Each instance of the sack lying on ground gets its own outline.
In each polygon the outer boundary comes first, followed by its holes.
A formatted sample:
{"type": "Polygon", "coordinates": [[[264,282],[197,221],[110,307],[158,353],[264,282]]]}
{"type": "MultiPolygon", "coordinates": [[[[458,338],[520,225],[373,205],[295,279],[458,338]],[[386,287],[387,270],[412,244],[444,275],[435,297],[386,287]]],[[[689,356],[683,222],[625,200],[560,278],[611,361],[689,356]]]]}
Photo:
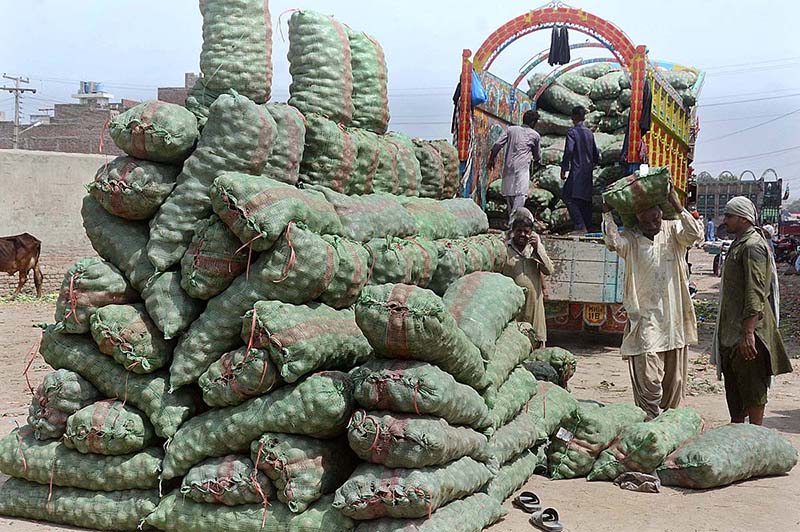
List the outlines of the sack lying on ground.
{"type": "Polygon", "coordinates": [[[625,471],[636,471],[646,473],[652,472],[663,462],[666,457],[686,441],[699,433],[704,422],[698,413],[688,408],[680,408],[666,411],[651,421],[631,425],[622,430],[615,441],[601,453],[586,480],[613,480],[625,471]]]}
{"type": "Polygon", "coordinates": [[[117,146],[131,156],[140,159],[165,163],[181,163],[191,154],[199,135],[196,117],[182,106],[161,101],[148,101],[135,106],[113,117],[109,123],[108,131],[117,146]]]}
{"type": "Polygon", "coordinates": [[[248,252],[241,249],[243,244],[215,214],[208,218],[198,222],[193,239],[181,261],[181,288],[192,298],[207,300],[224,291],[240,274],[245,272],[248,259],[248,252]]]}
{"type": "Polygon", "coordinates": [[[492,476],[487,467],[467,456],[443,466],[414,469],[396,469],[388,470],[381,466],[361,463],[350,477],[336,492],[333,506],[349,517],[360,520],[374,519],[382,517],[405,518],[423,518],[450,501],[470,495],[482,487],[492,476]]]}
{"type": "Polygon", "coordinates": [[[101,398],[96,388],[76,373],[63,369],[46,374],[43,381],[36,389],[29,408],[27,423],[33,430],[34,437],[39,440],[58,439],[63,436],[68,417],[85,406],[92,403],[101,398]]]}
{"type": "Polygon", "coordinates": [[[78,334],[89,332],[91,316],[101,307],[112,304],[122,304],[137,301],[139,297],[119,270],[112,264],[97,258],[85,258],[77,261],[70,266],[64,276],[56,303],[55,319],[63,332],[78,334]]]}
{"type": "Polygon", "coordinates": [[[322,369],[349,369],[359,365],[371,357],[372,349],[356,323],[353,311],[349,309],[335,310],[323,304],[294,305],[273,301],[260,301],[243,317],[242,338],[250,346],[267,351],[270,355],[284,381],[293,383],[306,374],[322,369]]]}
{"type": "Polygon", "coordinates": [[[483,491],[488,495],[501,504],[524,485],[536,472],[547,472],[547,460],[544,451],[546,444],[542,444],[537,448],[537,452],[525,451],[517,457],[503,465],[494,476],[486,485],[483,491]]]}
{"type": "Polygon", "coordinates": [[[385,410],[393,412],[421,414],[444,418],[450,425],[467,425],[477,429],[485,428],[488,424],[487,416],[489,412],[482,398],[473,388],[459,383],[448,373],[433,365],[422,362],[397,360],[375,359],[352,371],[351,376],[354,383],[354,398],[359,405],[369,410],[385,410]]]}
{"type": "Polygon", "coordinates": [[[332,496],[325,497],[300,515],[292,513],[286,505],[274,502],[266,506],[260,504],[242,505],[230,507],[197,503],[175,492],[162,498],[157,507],[146,519],[147,524],[165,532],[193,532],[198,530],[236,532],[249,532],[253,531],[270,532],[351,532],[354,528],[353,521],[331,507],[332,496]]]}
{"type": "Polygon", "coordinates": [[[671,454],[666,459],[657,471],[659,478],[664,485],[681,486],[686,488],[703,489],[719,487],[750,478],[786,474],[797,464],[798,453],[789,441],[774,430],[751,424],[731,424],[709,430],[687,441],[671,454]]]}
{"type": "Polygon", "coordinates": [[[142,304],[134,305],[107,305],[97,310],[91,317],[91,333],[101,352],[110,356],[127,370],[141,374],[151,373],[166,365],[171,354],[174,344],[165,340],[162,333],[151,320],[142,304]]]}
{"type": "Polygon", "coordinates": [[[484,388],[486,384],[483,363],[479,352],[458,327],[440,298],[429,290],[409,285],[394,285],[388,284],[365,288],[355,307],[357,323],[377,354],[389,358],[412,359],[434,363],[455,377],[458,381],[478,389],[484,388]]]}
{"type": "Polygon", "coordinates": [[[190,391],[180,391],[176,393],[168,393],[167,373],[162,371],[147,375],[132,374],[98,351],[91,339],[81,336],[60,334],[51,325],[43,333],[40,351],[45,361],[55,369],[66,369],[78,373],[91,383],[105,396],[118,398],[142,410],[148,416],[158,436],[168,438],[174,435],[179,425],[194,413],[194,401],[190,391]]]}
{"type": "Polygon", "coordinates": [[[646,415],[644,411],[634,405],[628,404],[609,405],[604,407],[591,404],[580,403],[574,412],[562,422],[562,430],[552,440],[548,453],[549,470],[551,479],[562,479],[586,476],[590,472],[597,457],[615,439],[622,429],[630,425],[644,421],[646,415]]]}
{"type": "Polygon", "coordinates": [[[203,503],[232,506],[263,503],[274,498],[275,490],[265,475],[255,469],[252,461],[247,456],[228,455],[220,458],[210,458],[193,467],[182,480],[180,491],[182,497],[186,497],[197,503],[203,503]]]}
{"type": "Polygon", "coordinates": [[[57,441],[41,442],[32,437],[30,427],[25,426],[14,430],[0,441],[0,471],[12,477],[21,478],[41,484],[77,488],[100,491],[107,491],[154,488],[158,486],[160,467],[164,452],[159,448],[151,448],[139,453],[123,456],[106,456],[80,453],[57,441]]]}
{"type": "Polygon", "coordinates": [[[87,453],[113,456],[125,455],[142,451],[154,443],[156,437],[152,426],[144,413],[119,401],[109,399],[96,402],[78,411],[68,419],[64,436],[64,445],[87,455],[87,453]]]}
{"type": "Polygon", "coordinates": [[[346,439],[322,440],[306,436],[276,433],[266,433],[251,444],[250,453],[257,468],[265,473],[276,486],[278,499],[287,505],[292,513],[302,513],[312,504],[328,493],[332,493],[347,480],[357,465],[357,459],[348,446],[346,439]]]}
{"type": "Polygon", "coordinates": [[[413,468],[444,464],[465,456],[477,457],[482,455],[487,440],[485,436],[469,428],[452,426],[443,419],[429,416],[410,416],[379,411],[368,413],[359,409],[353,415],[348,428],[348,438],[351,448],[362,460],[392,468],[400,467],[413,468]]]}
{"type": "Polygon", "coordinates": [[[511,322],[502,331],[496,342],[494,351],[486,363],[486,371],[488,386],[482,395],[488,407],[492,408],[495,404],[495,399],[499,389],[515,368],[529,357],[531,349],[530,341],[526,335],[521,332],[521,324],[517,322],[511,322]]]}
{"type": "Polygon", "coordinates": [[[198,382],[203,394],[203,401],[210,406],[215,407],[233,406],[239,404],[252,397],[262,395],[283,384],[275,365],[266,351],[258,349],[242,347],[235,350],[224,353],[220,359],[211,364],[209,368],[201,375],[198,382]]]}
{"type": "Polygon", "coordinates": [[[376,39],[366,33],[353,31],[349,27],[345,27],[350,46],[353,81],[352,92],[352,98],[354,109],[351,126],[366,129],[379,134],[386,133],[389,121],[389,115],[387,81],[387,67],[383,49],[376,39]]]}
{"type": "Polygon", "coordinates": [[[300,163],[303,157],[306,131],[305,118],[299,110],[287,104],[275,102],[266,104],[267,109],[276,123],[278,133],[275,137],[271,153],[262,176],[292,185],[298,183],[300,163]]]}
{"type": "Polygon", "coordinates": [[[523,367],[519,365],[509,376],[505,383],[501,385],[493,399],[493,405],[489,411],[490,427],[496,430],[510,421],[520,413],[538,392],[539,388],[536,377],[523,367]]]}
{"type": "Polygon", "coordinates": [[[125,491],[99,492],[63,487],[53,487],[52,490],[47,486],[13,478],[6,481],[0,489],[0,515],[55,523],[97,530],[120,531],[137,531],[142,520],[157,508],[159,501],[159,490],[131,490],[125,491]]]}
{"type": "Polygon", "coordinates": [[[192,298],[182,288],[182,274],[178,271],[169,271],[156,274],[142,290],[142,294],[148,314],[155,324],[164,334],[164,338],[169,340],[178,336],[189,328],[190,324],[198,318],[205,308],[205,302],[192,298]]]}
{"type": "Polygon", "coordinates": [[[489,526],[500,521],[508,512],[494,500],[482,493],[478,493],[465,498],[454,501],[436,511],[427,519],[396,519],[386,518],[360,523],[356,529],[357,532],[449,532],[453,531],[464,532],[480,532],[489,526]]]}
{"type": "Polygon", "coordinates": [[[280,388],[269,394],[251,399],[237,406],[212,410],[185,422],[175,435],[167,451],[163,465],[163,478],[170,479],[182,475],[192,466],[204,458],[246,451],[251,442],[267,431],[295,433],[324,438],[332,438],[344,432],[352,409],[352,383],[346,374],[338,372],[322,372],[313,375],[296,385],[280,388]]]}
{"type": "Polygon", "coordinates": [[[577,363],[575,356],[570,352],[565,349],[557,347],[534,349],[530,356],[531,360],[549,363],[554,368],[558,375],[558,385],[567,389],[568,382],[576,371],[577,363]]]}
{"type": "Polygon", "coordinates": [[[99,168],[93,181],[87,186],[87,190],[110,214],[130,220],[147,220],[154,216],[160,206],[174,188],[177,177],[180,172],[180,166],[160,164],[130,157],[117,157],[99,168]]]}
{"type": "Polygon", "coordinates": [[[413,237],[402,239],[388,237],[373,239],[364,245],[371,257],[371,268],[372,274],[368,283],[375,285],[390,283],[398,283],[413,284],[425,288],[430,282],[437,267],[438,254],[434,242],[425,238],[413,237]]]}
{"type": "Polygon", "coordinates": [[[259,103],[265,102],[270,99],[272,80],[272,26],[268,5],[261,0],[233,0],[222,4],[206,1],[200,2],[200,8],[203,19],[203,42],[200,57],[200,67],[205,85],[209,88],[220,92],[233,89],[259,103]]]}
{"type": "MultiPolygon", "coordinates": [[[[123,273],[135,290],[141,291],[155,273],[155,269],[148,259],[146,252],[149,231],[146,223],[128,221],[110,214],[93,198],[87,194],[83,200],[81,211],[84,229],[91,244],[100,257],[113,264],[123,273]]],[[[121,303],[126,301],[115,301],[121,303]]]]}

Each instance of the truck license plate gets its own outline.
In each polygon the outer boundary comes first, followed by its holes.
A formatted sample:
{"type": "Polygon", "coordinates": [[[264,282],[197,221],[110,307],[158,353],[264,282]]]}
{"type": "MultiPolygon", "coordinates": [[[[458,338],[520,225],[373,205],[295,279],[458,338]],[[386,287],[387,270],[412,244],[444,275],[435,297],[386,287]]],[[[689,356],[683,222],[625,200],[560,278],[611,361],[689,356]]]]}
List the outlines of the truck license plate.
{"type": "Polygon", "coordinates": [[[584,320],[587,325],[602,325],[606,319],[606,304],[584,304],[584,320]]]}

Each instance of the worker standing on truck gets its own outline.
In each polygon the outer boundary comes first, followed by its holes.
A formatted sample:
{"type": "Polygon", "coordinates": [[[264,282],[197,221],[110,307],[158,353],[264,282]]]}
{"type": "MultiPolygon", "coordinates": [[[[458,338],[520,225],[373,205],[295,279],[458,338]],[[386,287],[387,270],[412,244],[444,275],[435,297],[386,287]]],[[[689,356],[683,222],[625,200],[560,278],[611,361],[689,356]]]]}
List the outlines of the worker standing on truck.
{"type": "Polygon", "coordinates": [[[528,110],[523,115],[522,126],[509,126],[492,147],[488,164],[490,169],[494,167],[496,158],[503,146],[507,146],[502,173],[502,194],[506,200],[509,218],[509,223],[515,210],[525,206],[529,191],[531,161],[540,162],[540,135],[534,129],[539,117],[538,112],[534,110],[528,110]]]}
{"type": "Polygon", "coordinates": [[[712,361],[724,377],[727,403],[732,423],[743,423],[747,417],[751,424],[762,424],[771,377],[793,371],[778,328],[779,316],[778,288],[774,260],[763,236],[756,228],[756,208],[748,198],[740,196],[731,199],[725,207],[723,224],[728,232],[736,236],[728,251],[723,270],[718,318],[712,350],[712,361]]]}
{"type": "Polygon", "coordinates": [[[524,206],[516,210],[512,216],[511,225],[507,240],[507,259],[504,267],[503,274],[514,279],[517,285],[526,289],[526,300],[525,305],[517,319],[521,321],[529,322],[533,327],[542,348],[545,344],[547,332],[544,305],[544,291],[543,276],[552,274],[553,265],[538,234],[534,230],[534,218],[531,212],[524,206]]]}
{"type": "Polygon", "coordinates": [[[594,167],[599,161],[599,154],[592,131],[585,124],[586,109],[580,106],[572,108],[571,118],[574,126],[568,130],[561,168],[561,179],[565,181],[563,189],[563,197],[574,225],[574,233],[584,233],[590,230],[592,222],[592,205],[593,171],[594,167]]]}
{"type": "Polygon", "coordinates": [[[607,204],[603,206],[603,232],[606,245],[625,260],[623,301],[628,317],[620,352],[628,361],[635,403],[646,412],[648,420],[656,417],[664,410],[678,407],[684,397],[688,366],[687,346],[698,342],[696,315],[689,291],[685,257],[686,249],[703,239],[703,225],[683,207],[674,188],[669,195],[669,203],[679,213],[679,221],[662,221],[662,210],[657,206],[636,213],[637,225],[620,234],[607,204]]]}

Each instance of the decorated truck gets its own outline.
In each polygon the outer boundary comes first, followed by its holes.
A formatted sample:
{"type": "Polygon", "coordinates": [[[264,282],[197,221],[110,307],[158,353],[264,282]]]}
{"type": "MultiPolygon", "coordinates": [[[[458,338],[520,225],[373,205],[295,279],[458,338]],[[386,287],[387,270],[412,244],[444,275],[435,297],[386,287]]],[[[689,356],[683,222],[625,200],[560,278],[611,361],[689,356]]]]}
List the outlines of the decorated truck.
{"type": "Polygon", "coordinates": [[[508,214],[499,189],[501,165],[488,168],[490,148],[510,124],[520,124],[525,111],[536,108],[541,116],[536,128],[542,136],[542,165],[532,169],[532,182],[527,205],[547,232],[544,242],[555,265],[555,274],[546,278],[548,327],[553,329],[621,332],[627,320],[622,301],[624,262],[614,253],[607,251],[598,234],[583,236],[558,236],[571,228],[569,216],[561,197],[560,166],[566,131],[570,127],[569,110],[575,103],[588,109],[586,123],[594,131],[601,158],[594,175],[593,224],[599,230],[602,201],[600,194],[607,185],[637,169],[640,164],[669,167],[674,185],[691,201],[691,166],[697,129],[695,103],[705,77],[701,71],[675,64],[650,60],[646,46],[634,44],[620,28],[596,15],[556,2],[518,16],[494,31],[475,52],[463,50],[459,97],[456,103],[456,138],[464,196],[471,196],[485,209],[494,228],[504,227],[508,214]],[[577,58],[546,73],[531,73],[549,58],[549,50],[542,51],[525,64],[511,83],[490,72],[491,64],[506,47],[523,36],[557,27],[585,34],[595,41],[569,45],[572,56],[590,48],[606,49],[608,57],[577,58]],[[529,91],[521,90],[520,83],[527,78],[529,91]]]}

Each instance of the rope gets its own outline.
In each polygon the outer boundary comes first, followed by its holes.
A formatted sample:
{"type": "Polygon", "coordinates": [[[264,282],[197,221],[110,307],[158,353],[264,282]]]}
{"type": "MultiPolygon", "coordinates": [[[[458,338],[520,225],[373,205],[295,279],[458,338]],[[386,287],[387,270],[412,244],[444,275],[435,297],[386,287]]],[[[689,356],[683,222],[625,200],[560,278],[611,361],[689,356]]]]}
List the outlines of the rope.
{"type": "Polygon", "coordinates": [[[284,11],[279,15],[278,20],[278,26],[280,37],[281,35],[282,42],[286,42],[286,39],[283,33],[282,22],[282,17],[288,13],[291,13],[296,12],[301,10],[297,8],[291,8],[284,11]]]}
{"type": "Polygon", "coordinates": [[[52,513],[51,505],[51,501],[53,493],[53,487],[54,475],[56,463],[56,459],[54,458],[51,469],[49,483],[49,491],[47,500],[47,504],[46,506],[48,514],[52,513]]]}
{"type": "Polygon", "coordinates": [[[420,411],[418,407],[417,400],[419,388],[419,383],[417,382],[414,387],[414,391],[413,400],[414,409],[417,415],[420,415],[420,411]]]}
{"type": "Polygon", "coordinates": [[[246,280],[250,281],[249,280],[249,275],[250,267],[252,260],[252,254],[253,250],[252,245],[255,241],[263,237],[263,234],[259,233],[259,234],[240,247],[235,251],[234,255],[238,254],[240,251],[246,247],[248,248],[248,256],[246,270],[246,280]]]}
{"type": "Polygon", "coordinates": [[[285,234],[285,237],[290,250],[290,254],[288,262],[286,267],[280,279],[275,280],[271,281],[274,283],[278,283],[282,282],[287,279],[291,270],[294,266],[296,262],[296,255],[293,243],[292,244],[290,232],[293,222],[290,222],[287,226],[285,234]]]}
{"type": "Polygon", "coordinates": [[[38,340],[32,346],[29,350],[25,357],[30,356],[27,364],[23,372],[23,375],[31,395],[35,395],[35,393],[29,378],[28,373],[31,367],[34,360],[39,353],[42,337],[40,336],[38,340]]]}
{"type": "Polygon", "coordinates": [[[257,318],[257,312],[254,306],[252,313],[251,328],[248,342],[243,363],[248,359],[251,350],[253,346],[255,330],[257,318]]]}
{"type": "Polygon", "coordinates": [[[75,321],[78,325],[82,325],[82,324],[77,315],[77,296],[75,293],[74,282],[77,277],[81,275],[81,272],[74,272],[70,278],[69,289],[69,296],[68,294],[71,309],[64,318],[66,321],[71,315],[75,321]]]}

